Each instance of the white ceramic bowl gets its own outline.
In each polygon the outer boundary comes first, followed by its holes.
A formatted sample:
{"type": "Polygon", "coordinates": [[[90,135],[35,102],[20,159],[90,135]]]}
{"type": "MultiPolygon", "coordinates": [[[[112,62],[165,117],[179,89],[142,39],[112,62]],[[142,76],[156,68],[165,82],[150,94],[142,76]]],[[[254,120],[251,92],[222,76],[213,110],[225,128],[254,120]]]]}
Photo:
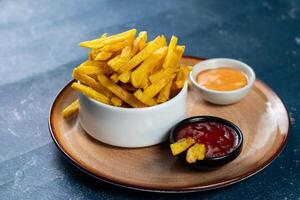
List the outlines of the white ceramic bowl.
{"type": "Polygon", "coordinates": [[[186,111],[187,88],[187,84],[185,84],[182,90],[174,97],[170,100],[164,103],[155,106],[143,108],[125,108],[112,106],[101,103],[81,94],[79,95],[80,103],[80,110],[79,115],[80,123],[87,133],[96,139],[107,144],[122,147],[144,147],[154,145],[163,142],[167,139],[169,130],[179,121],[185,117],[186,111]]]}
{"type": "Polygon", "coordinates": [[[203,61],[195,65],[192,70],[190,74],[190,79],[193,85],[201,94],[203,98],[209,102],[216,104],[222,105],[226,105],[238,102],[239,101],[248,94],[252,87],[255,81],[255,74],[251,67],[244,63],[240,61],[232,59],[222,58],[214,58],[216,59],[211,59],[203,61]],[[243,72],[247,75],[248,81],[247,85],[244,87],[236,90],[228,91],[221,91],[211,90],[203,87],[198,84],[196,78],[197,74],[202,71],[210,69],[222,68],[223,67],[237,69],[243,72]]]}

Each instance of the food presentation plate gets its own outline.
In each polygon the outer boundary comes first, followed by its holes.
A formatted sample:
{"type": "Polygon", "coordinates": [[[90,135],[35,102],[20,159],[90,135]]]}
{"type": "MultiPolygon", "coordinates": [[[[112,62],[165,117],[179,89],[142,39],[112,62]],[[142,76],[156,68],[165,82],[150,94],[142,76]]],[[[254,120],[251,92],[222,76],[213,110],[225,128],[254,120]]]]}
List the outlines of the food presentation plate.
{"type": "MultiPolygon", "coordinates": [[[[277,157],[284,147],[287,139],[290,124],[288,114],[284,105],[278,96],[269,87],[257,79],[252,90],[241,102],[227,106],[219,106],[207,103],[203,100],[198,92],[189,88],[188,99],[187,117],[198,115],[211,115],[227,119],[240,127],[244,135],[244,144],[241,154],[232,162],[218,169],[211,171],[197,171],[188,167],[171,155],[168,143],[166,143],[144,148],[137,148],[133,149],[113,147],[97,141],[85,133],[79,124],[76,116],[69,120],[65,120],[61,115],[62,110],[71,102],[77,98],[77,92],[71,89],[71,82],[64,87],[56,98],[50,110],[49,125],[50,132],[54,141],[63,154],[76,166],[84,172],[98,179],[117,185],[133,189],[156,192],[192,192],[208,190],[227,186],[245,179],[255,174],[266,167],[277,157]]],[[[203,59],[187,56],[182,59],[183,64],[194,65],[203,59]]],[[[118,119],[116,119],[116,127],[118,124],[118,119]]],[[[125,129],[123,134],[127,134],[125,129]]]]}

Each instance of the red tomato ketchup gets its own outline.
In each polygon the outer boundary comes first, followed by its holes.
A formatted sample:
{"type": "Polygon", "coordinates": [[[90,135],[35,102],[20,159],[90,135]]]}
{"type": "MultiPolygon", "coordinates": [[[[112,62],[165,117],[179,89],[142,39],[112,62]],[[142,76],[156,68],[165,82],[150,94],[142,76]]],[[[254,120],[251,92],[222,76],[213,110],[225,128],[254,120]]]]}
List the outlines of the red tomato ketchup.
{"type": "Polygon", "coordinates": [[[196,142],[204,144],[206,147],[206,157],[211,158],[223,156],[231,152],[238,143],[238,136],[235,130],[230,127],[220,123],[214,122],[196,122],[191,124],[184,126],[179,131],[176,138],[178,140],[186,137],[190,137],[195,138],[196,142]]]}

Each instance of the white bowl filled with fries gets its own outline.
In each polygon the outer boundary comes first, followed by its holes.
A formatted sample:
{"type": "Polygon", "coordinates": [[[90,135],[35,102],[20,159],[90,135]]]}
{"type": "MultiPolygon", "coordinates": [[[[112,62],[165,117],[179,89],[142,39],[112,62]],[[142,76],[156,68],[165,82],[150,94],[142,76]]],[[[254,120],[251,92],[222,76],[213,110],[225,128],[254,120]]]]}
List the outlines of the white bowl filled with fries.
{"type": "Polygon", "coordinates": [[[104,34],[98,39],[82,42],[80,46],[91,49],[87,60],[73,70],[73,77],[76,81],[72,84],[72,88],[80,92],[79,98],[63,110],[63,117],[68,118],[79,110],[79,120],[81,125],[89,135],[102,142],[112,145],[122,147],[143,147],[157,144],[166,140],[170,129],[179,121],[185,117],[187,92],[187,84],[186,80],[191,70],[190,66],[180,65],[180,60],[186,47],[177,44],[177,37],[172,36],[168,45],[166,39],[163,35],[157,37],[151,41],[147,41],[147,32],[141,31],[136,38],[136,28],[131,30],[110,36],[104,34]]]}

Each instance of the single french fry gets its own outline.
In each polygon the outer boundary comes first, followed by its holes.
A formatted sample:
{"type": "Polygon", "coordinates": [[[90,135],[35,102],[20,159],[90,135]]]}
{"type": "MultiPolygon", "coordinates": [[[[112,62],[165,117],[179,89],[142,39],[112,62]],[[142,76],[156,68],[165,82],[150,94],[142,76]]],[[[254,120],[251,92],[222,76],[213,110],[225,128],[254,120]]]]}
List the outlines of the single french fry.
{"type": "Polygon", "coordinates": [[[166,85],[167,81],[166,79],[163,79],[157,82],[153,83],[144,90],[144,92],[147,96],[152,97],[153,97],[160,92],[162,88],[166,85]]]}
{"type": "Polygon", "coordinates": [[[120,81],[124,83],[128,83],[130,80],[131,75],[131,71],[127,71],[123,72],[120,76],[119,74],[119,77],[118,77],[120,81]]]}
{"type": "Polygon", "coordinates": [[[114,37],[109,37],[105,38],[102,42],[99,43],[100,48],[102,46],[111,44],[119,42],[126,40],[128,40],[133,39],[136,33],[136,29],[132,29],[130,30],[125,33],[121,34],[118,36],[115,35],[114,37]]]}
{"type": "Polygon", "coordinates": [[[168,68],[170,66],[171,60],[173,56],[174,50],[176,46],[178,39],[177,37],[173,35],[171,38],[171,40],[168,48],[168,52],[166,56],[165,60],[163,64],[163,68],[168,68]]]}
{"type": "Polygon", "coordinates": [[[78,99],[74,101],[70,104],[62,111],[62,115],[64,118],[68,118],[77,114],[79,110],[79,101],[78,99]]]}
{"type": "Polygon", "coordinates": [[[107,89],[104,87],[94,79],[89,76],[85,74],[81,73],[80,72],[79,70],[75,68],[72,74],[73,78],[79,81],[84,84],[88,85],[89,86],[95,90],[109,98],[112,97],[112,93],[107,89]]]}
{"type": "Polygon", "coordinates": [[[109,72],[104,66],[98,67],[100,66],[86,65],[82,65],[76,68],[78,71],[78,72],[88,75],[106,74],[110,73],[109,72]]]}
{"type": "Polygon", "coordinates": [[[174,58],[174,63],[172,63],[174,67],[178,67],[180,64],[181,59],[185,50],[185,46],[183,45],[177,45],[174,51],[175,55],[177,56],[175,60],[174,58]]]}
{"type": "Polygon", "coordinates": [[[143,86],[141,84],[143,80],[147,79],[149,74],[153,69],[153,68],[159,64],[160,60],[164,58],[166,56],[167,52],[167,47],[162,47],[157,50],[149,57],[138,67],[132,72],[131,77],[131,81],[134,87],[139,88],[143,86]]]}
{"type": "Polygon", "coordinates": [[[99,43],[105,39],[107,37],[107,33],[104,33],[100,38],[93,40],[81,42],[79,45],[82,47],[89,48],[91,48],[90,45],[99,43]]]}
{"type": "Polygon", "coordinates": [[[165,101],[169,100],[170,95],[170,91],[173,81],[174,80],[170,80],[160,92],[157,99],[157,102],[160,103],[167,102],[165,101]]]}
{"type": "Polygon", "coordinates": [[[149,106],[153,106],[157,104],[153,98],[148,96],[145,94],[139,89],[140,90],[138,90],[134,92],[134,96],[140,101],[145,104],[149,106]]]}
{"type": "Polygon", "coordinates": [[[163,35],[161,35],[162,41],[163,46],[167,46],[167,41],[165,36],[163,35]]]}
{"type": "Polygon", "coordinates": [[[116,83],[119,81],[119,75],[115,73],[112,75],[111,75],[110,79],[116,83]]]}
{"type": "Polygon", "coordinates": [[[205,157],[206,149],[204,144],[197,143],[195,144],[191,147],[188,150],[186,156],[186,161],[189,163],[194,163],[198,160],[203,160],[205,157]]]}
{"type": "Polygon", "coordinates": [[[174,156],[175,156],[185,151],[186,150],[192,145],[196,142],[193,138],[189,137],[185,138],[183,138],[174,143],[170,145],[171,151],[173,155],[174,156]]]}
{"type": "Polygon", "coordinates": [[[113,54],[114,53],[110,52],[101,51],[95,58],[95,60],[105,61],[106,60],[110,58],[113,54]]]}
{"type": "Polygon", "coordinates": [[[123,101],[119,98],[115,96],[114,96],[110,99],[112,104],[112,105],[120,107],[121,106],[122,106],[123,101]]]}
{"type": "Polygon", "coordinates": [[[108,37],[102,38],[97,40],[87,41],[80,43],[80,46],[88,48],[100,48],[106,45],[107,45],[123,41],[129,39],[134,38],[134,37],[136,33],[136,29],[130,29],[132,30],[125,31],[125,32],[114,35],[108,37]]]}
{"type": "Polygon", "coordinates": [[[99,82],[105,87],[125,102],[134,108],[145,107],[145,105],[139,101],[130,93],[106,77],[105,75],[101,74],[97,76],[99,82]]]}
{"type": "Polygon", "coordinates": [[[155,51],[161,47],[162,47],[162,40],[160,36],[158,36],[141,51],[135,55],[135,56],[130,59],[128,63],[120,68],[120,71],[123,72],[132,70],[134,68],[147,58],[155,51]]]}
{"type": "Polygon", "coordinates": [[[138,44],[139,50],[141,50],[146,46],[147,38],[147,32],[146,31],[142,31],[139,33],[139,37],[140,39],[138,44]]]}
{"type": "Polygon", "coordinates": [[[157,72],[149,77],[150,81],[153,83],[154,83],[161,80],[162,79],[171,75],[179,71],[179,69],[173,68],[165,68],[167,69],[162,69],[157,72]]]}
{"type": "Polygon", "coordinates": [[[132,39],[128,39],[128,40],[123,41],[108,45],[104,46],[101,50],[107,52],[115,52],[120,51],[127,46],[131,46],[133,42],[133,40],[132,39]]]}
{"type": "Polygon", "coordinates": [[[108,98],[102,94],[98,92],[90,87],[89,87],[76,82],[72,84],[71,87],[76,90],[83,93],[85,95],[98,101],[106,104],[110,104],[110,102],[109,98],[108,98]]]}
{"type": "Polygon", "coordinates": [[[85,61],[78,66],[96,66],[101,67],[105,65],[106,63],[103,61],[91,60],[87,60],[85,61]]]}

